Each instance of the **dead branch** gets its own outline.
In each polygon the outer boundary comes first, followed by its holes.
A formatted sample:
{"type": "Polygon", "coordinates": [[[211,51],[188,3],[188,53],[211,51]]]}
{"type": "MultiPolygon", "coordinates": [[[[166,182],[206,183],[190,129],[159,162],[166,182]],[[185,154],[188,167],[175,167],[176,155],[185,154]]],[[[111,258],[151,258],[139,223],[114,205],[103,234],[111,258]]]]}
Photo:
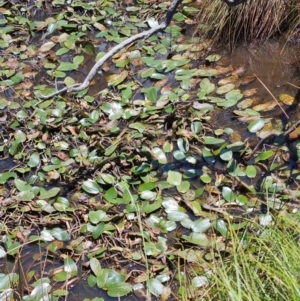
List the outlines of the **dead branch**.
{"type": "Polygon", "coordinates": [[[137,34],[125,40],[119,44],[115,46],[98,61],[94,65],[88,74],[83,82],[66,87],[47,95],[41,95],[41,98],[48,99],[60,94],[64,92],[77,92],[87,88],[96,74],[99,68],[109,59],[115,54],[122,49],[127,46],[141,39],[146,38],[160,31],[165,29],[170,23],[173,16],[178,6],[183,0],[174,0],[167,11],[166,16],[163,22],[156,26],[146,31],[137,34]]]}

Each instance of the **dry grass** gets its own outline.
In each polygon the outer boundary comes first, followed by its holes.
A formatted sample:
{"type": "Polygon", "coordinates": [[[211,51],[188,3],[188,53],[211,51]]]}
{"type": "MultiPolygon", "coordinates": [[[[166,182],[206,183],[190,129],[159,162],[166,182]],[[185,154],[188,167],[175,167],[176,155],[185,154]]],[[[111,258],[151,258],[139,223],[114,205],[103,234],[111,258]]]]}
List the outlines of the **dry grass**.
{"type": "Polygon", "coordinates": [[[239,40],[243,39],[247,41],[261,40],[265,40],[276,34],[287,33],[288,37],[292,36],[300,25],[300,0],[249,0],[249,3],[230,8],[221,0],[202,0],[200,4],[200,12],[198,17],[200,25],[198,31],[201,34],[212,37],[216,41],[224,41],[233,45],[239,40]],[[204,31],[202,24],[208,25],[204,31]]]}

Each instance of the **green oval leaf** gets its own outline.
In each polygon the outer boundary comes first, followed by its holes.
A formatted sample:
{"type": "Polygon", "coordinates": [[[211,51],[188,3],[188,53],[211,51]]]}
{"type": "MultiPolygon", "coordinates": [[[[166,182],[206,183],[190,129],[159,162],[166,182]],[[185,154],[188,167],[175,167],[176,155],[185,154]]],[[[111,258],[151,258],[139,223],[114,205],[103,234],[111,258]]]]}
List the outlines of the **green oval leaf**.
{"type": "Polygon", "coordinates": [[[222,195],[225,200],[229,202],[231,202],[235,200],[235,195],[231,188],[224,186],[222,189],[222,195]]]}
{"type": "Polygon", "coordinates": [[[204,138],[203,136],[204,142],[205,144],[209,145],[220,144],[225,142],[225,140],[221,138],[217,138],[209,136],[205,136],[204,138]]]}
{"type": "Polygon", "coordinates": [[[84,181],[82,185],[82,189],[88,193],[93,194],[98,194],[101,190],[102,192],[102,190],[98,184],[95,181],[91,180],[86,180],[88,181],[84,181]]]}
{"type": "Polygon", "coordinates": [[[168,173],[167,182],[172,185],[177,186],[181,184],[182,178],[182,174],[180,172],[174,171],[168,171],[168,173]]]}
{"type": "Polygon", "coordinates": [[[269,150],[265,151],[259,154],[255,159],[255,163],[259,162],[260,161],[266,160],[272,156],[273,156],[274,152],[272,150],[269,150]]]}
{"type": "Polygon", "coordinates": [[[246,175],[250,178],[255,178],[257,173],[255,167],[252,165],[248,165],[246,168],[246,175]]]}
{"type": "Polygon", "coordinates": [[[51,235],[57,239],[57,240],[64,241],[68,241],[70,238],[69,234],[66,230],[59,228],[55,228],[51,230],[51,235]]]}
{"type": "Polygon", "coordinates": [[[167,162],[167,158],[163,150],[158,147],[156,147],[152,149],[152,151],[156,159],[157,159],[160,164],[166,164],[167,162]]]}
{"type": "Polygon", "coordinates": [[[265,124],[265,121],[263,119],[253,120],[248,126],[248,129],[251,133],[255,133],[263,128],[265,124]]]}
{"type": "Polygon", "coordinates": [[[130,284],[123,282],[117,282],[110,284],[106,286],[107,290],[108,290],[107,293],[110,297],[120,297],[124,296],[128,294],[132,291],[132,287],[130,284]]]}

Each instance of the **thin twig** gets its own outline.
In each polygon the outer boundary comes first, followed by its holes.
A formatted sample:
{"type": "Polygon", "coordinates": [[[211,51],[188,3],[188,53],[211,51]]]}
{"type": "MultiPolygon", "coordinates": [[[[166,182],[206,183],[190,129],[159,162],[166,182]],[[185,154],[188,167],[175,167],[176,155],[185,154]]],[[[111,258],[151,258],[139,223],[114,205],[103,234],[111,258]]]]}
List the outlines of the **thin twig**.
{"type": "Polygon", "coordinates": [[[300,87],[297,86],[289,82],[287,82],[287,84],[291,85],[291,86],[296,88],[299,89],[300,89],[300,87]]]}
{"type": "Polygon", "coordinates": [[[277,104],[280,108],[286,117],[289,119],[289,117],[274,95],[272,93],[262,81],[255,73],[254,75],[257,79],[263,86],[272,97],[276,102],[277,104]]]}

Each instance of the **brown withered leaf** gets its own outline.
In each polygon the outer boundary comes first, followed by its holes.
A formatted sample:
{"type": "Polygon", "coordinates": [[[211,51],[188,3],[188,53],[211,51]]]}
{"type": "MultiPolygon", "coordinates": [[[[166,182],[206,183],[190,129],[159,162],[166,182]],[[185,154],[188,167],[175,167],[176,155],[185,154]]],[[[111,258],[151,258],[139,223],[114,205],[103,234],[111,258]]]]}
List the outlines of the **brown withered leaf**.
{"type": "Polygon", "coordinates": [[[241,84],[242,85],[247,85],[255,80],[257,78],[254,76],[248,76],[244,78],[243,77],[241,84]]]}
{"type": "Polygon", "coordinates": [[[253,104],[253,99],[251,98],[247,98],[237,104],[237,107],[240,109],[245,109],[249,107],[253,104]]]}
{"type": "Polygon", "coordinates": [[[217,76],[225,74],[230,73],[232,72],[233,68],[232,66],[225,67],[221,67],[217,66],[216,69],[217,72],[216,75],[217,76]]]}
{"type": "Polygon", "coordinates": [[[52,152],[53,155],[64,161],[67,161],[69,158],[68,154],[64,152],[60,151],[61,152],[52,152]]]}
{"type": "Polygon", "coordinates": [[[222,85],[221,86],[229,84],[235,84],[235,81],[238,80],[238,76],[236,75],[231,75],[227,77],[222,79],[218,82],[218,85],[222,85]]]}
{"type": "Polygon", "coordinates": [[[25,89],[29,89],[33,86],[33,82],[28,79],[26,79],[26,80],[21,83],[21,84],[24,90],[25,89]]]}
{"type": "Polygon", "coordinates": [[[241,76],[243,75],[246,69],[245,66],[241,66],[239,67],[232,72],[232,75],[236,75],[241,76]]]}
{"type": "Polygon", "coordinates": [[[246,97],[250,97],[257,93],[257,89],[255,88],[251,89],[249,89],[242,92],[243,96],[246,97]]]}
{"type": "Polygon", "coordinates": [[[297,139],[300,135],[300,127],[297,127],[295,130],[288,134],[289,138],[292,139],[297,139]]]}
{"type": "Polygon", "coordinates": [[[49,171],[47,174],[47,182],[52,182],[50,181],[55,180],[59,179],[60,175],[56,170],[52,170],[54,171],[49,171]]]}
{"type": "Polygon", "coordinates": [[[276,101],[272,101],[274,100],[261,104],[259,104],[253,107],[252,109],[259,112],[259,111],[263,111],[264,112],[269,111],[275,108],[277,105],[276,101]]]}

